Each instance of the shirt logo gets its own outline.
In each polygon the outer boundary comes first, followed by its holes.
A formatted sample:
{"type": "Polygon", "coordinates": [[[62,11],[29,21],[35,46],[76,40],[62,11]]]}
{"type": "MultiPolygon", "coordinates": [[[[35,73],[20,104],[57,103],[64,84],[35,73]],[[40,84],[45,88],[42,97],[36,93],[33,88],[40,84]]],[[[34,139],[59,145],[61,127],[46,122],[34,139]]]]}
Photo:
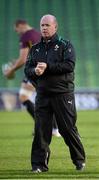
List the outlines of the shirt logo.
{"type": "Polygon", "coordinates": [[[72,104],[72,99],[70,102],[68,99],[68,104],[72,104]]]}
{"type": "Polygon", "coordinates": [[[40,48],[38,48],[34,51],[39,52],[40,48]]]}
{"type": "Polygon", "coordinates": [[[56,44],[54,48],[54,49],[56,52],[59,48],[60,47],[56,44]]]}

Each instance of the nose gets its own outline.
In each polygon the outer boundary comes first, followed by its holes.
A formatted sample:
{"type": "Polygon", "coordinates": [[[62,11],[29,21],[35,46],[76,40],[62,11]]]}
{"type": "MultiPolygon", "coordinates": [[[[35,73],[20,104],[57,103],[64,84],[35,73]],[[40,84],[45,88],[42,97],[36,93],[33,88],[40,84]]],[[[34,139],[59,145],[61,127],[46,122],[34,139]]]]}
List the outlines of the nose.
{"type": "Polygon", "coordinates": [[[47,29],[47,25],[45,24],[43,24],[42,27],[42,29],[47,29]]]}
{"type": "Polygon", "coordinates": [[[43,30],[46,30],[47,28],[47,26],[45,24],[43,27],[43,30]]]}

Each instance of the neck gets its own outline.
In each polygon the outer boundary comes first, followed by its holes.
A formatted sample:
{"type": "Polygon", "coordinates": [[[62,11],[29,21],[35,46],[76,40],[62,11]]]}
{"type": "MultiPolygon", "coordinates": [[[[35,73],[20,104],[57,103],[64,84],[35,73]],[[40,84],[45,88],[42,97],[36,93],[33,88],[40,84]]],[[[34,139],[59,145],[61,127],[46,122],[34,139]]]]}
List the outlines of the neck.
{"type": "Polygon", "coordinates": [[[27,25],[24,31],[25,32],[31,30],[33,28],[31,26],[27,25]]]}
{"type": "Polygon", "coordinates": [[[46,43],[47,44],[49,42],[50,38],[45,38],[44,40],[46,43]]]}
{"type": "Polygon", "coordinates": [[[50,37],[44,37],[46,38],[43,37],[44,40],[47,44],[50,40],[51,42],[51,40],[55,34],[54,34],[50,37]]]}

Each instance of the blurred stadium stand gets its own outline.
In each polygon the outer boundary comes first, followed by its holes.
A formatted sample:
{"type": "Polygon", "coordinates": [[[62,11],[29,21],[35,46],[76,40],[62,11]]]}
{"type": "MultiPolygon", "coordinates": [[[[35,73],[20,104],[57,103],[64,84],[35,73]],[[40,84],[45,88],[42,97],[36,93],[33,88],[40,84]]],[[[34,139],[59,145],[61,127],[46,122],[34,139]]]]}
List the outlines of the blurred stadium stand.
{"type": "MultiPolygon", "coordinates": [[[[42,15],[50,13],[56,16],[59,24],[59,29],[58,31],[60,35],[66,39],[70,39],[74,46],[76,51],[77,59],[75,74],[76,74],[75,84],[76,86],[76,90],[82,89],[84,90],[98,90],[99,86],[99,57],[98,59],[99,53],[99,0],[0,0],[0,20],[1,24],[0,29],[0,66],[5,63],[13,59],[18,57],[18,38],[16,34],[13,30],[13,24],[15,20],[19,18],[23,18],[27,20],[31,25],[39,29],[39,21],[42,15]]],[[[20,86],[21,78],[24,70],[19,70],[16,74],[16,79],[8,81],[3,77],[0,67],[0,88],[17,88],[20,86]]]]}

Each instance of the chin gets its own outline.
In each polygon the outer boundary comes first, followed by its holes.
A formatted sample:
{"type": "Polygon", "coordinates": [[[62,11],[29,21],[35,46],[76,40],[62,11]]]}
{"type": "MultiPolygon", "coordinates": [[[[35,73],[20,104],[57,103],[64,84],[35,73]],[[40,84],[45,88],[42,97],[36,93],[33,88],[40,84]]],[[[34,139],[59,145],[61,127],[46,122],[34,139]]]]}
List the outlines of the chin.
{"type": "Polygon", "coordinates": [[[47,36],[45,36],[44,34],[43,38],[45,39],[49,39],[51,37],[46,35],[47,36]]]}

